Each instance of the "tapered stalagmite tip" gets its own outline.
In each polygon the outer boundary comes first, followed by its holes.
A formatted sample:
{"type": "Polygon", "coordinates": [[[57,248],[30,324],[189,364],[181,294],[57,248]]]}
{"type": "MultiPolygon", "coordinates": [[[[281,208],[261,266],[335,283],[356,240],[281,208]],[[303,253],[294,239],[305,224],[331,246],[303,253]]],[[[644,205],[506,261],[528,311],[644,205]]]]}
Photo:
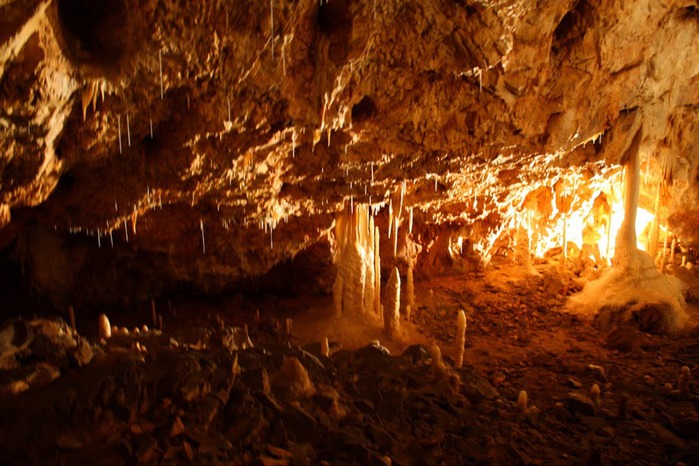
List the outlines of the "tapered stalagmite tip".
{"type": "Polygon", "coordinates": [[[112,329],[108,317],[104,314],[100,314],[98,324],[98,334],[100,339],[109,339],[112,335],[112,329]]]}

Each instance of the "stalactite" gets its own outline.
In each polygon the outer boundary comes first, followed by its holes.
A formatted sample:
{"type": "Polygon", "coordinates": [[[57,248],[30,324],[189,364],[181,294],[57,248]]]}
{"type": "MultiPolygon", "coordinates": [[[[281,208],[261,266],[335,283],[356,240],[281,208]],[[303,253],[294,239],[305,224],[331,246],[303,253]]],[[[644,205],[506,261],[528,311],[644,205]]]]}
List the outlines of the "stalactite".
{"type": "Polygon", "coordinates": [[[270,0],[270,38],[271,44],[272,58],[274,61],[274,17],[273,0],[270,0]]]}
{"type": "Polygon", "coordinates": [[[129,115],[127,112],[126,116],[127,132],[127,141],[128,147],[131,147],[131,142],[130,123],[129,115]]]}
{"type": "Polygon", "coordinates": [[[414,265],[413,261],[410,261],[408,267],[407,274],[406,293],[406,297],[407,305],[411,306],[411,310],[415,308],[414,286],[413,273],[414,265]]]}
{"type": "Polygon", "coordinates": [[[380,254],[380,240],[379,227],[375,225],[374,238],[374,249],[373,247],[374,255],[373,259],[374,261],[374,273],[375,277],[374,292],[374,311],[378,314],[380,319],[382,319],[383,315],[381,311],[380,297],[381,279],[380,254]]]}
{"type": "Polygon", "coordinates": [[[457,323],[456,346],[456,352],[455,368],[459,369],[462,368],[465,348],[465,335],[467,324],[466,317],[464,311],[460,309],[458,316],[457,323]]]}
{"type": "Polygon", "coordinates": [[[326,357],[326,358],[330,356],[330,351],[328,338],[324,337],[321,343],[321,356],[326,357]]]}
{"type": "Polygon", "coordinates": [[[393,237],[393,257],[397,257],[398,243],[398,232],[399,226],[398,219],[395,219],[393,223],[394,228],[393,237]]]}
{"type": "Polygon", "coordinates": [[[391,237],[393,230],[393,223],[394,219],[393,210],[393,205],[392,200],[393,199],[389,200],[388,225],[388,230],[387,228],[388,234],[388,238],[391,239],[391,237]]]}
{"type": "Polygon", "coordinates": [[[159,50],[158,54],[159,58],[159,62],[160,82],[160,88],[161,100],[165,99],[164,98],[164,85],[163,80],[162,59],[162,50],[159,50]]]}
{"type": "Polygon", "coordinates": [[[206,254],[205,238],[204,231],[203,219],[200,219],[200,225],[202,244],[203,254],[206,254]]]}
{"type": "Polygon", "coordinates": [[[368,220],[368,225],[360,227],[366,231],[368,236],[365,241],[366,247],[366,260],[364,261],[365,273],[366,279],[365,279],[364,302],[363,309],[364,313],[371,315],[375,315],[374,299],[375,275],[374,252],[374,236],[375,232],[374,219],[370,214],[366,217],[368,220]]]}
{"type": "Polygon", "coordinates": [[[120,116],[118,116],[118,137],[119,149],[119,153],[122,154],[122,142],[121,133],[120,116]]]}
{"type": "Polygon", "coordinates": [[[635,225],[636,221],[640,186],[640,180],[639,147],[641,143],[642,136],[642,132],[640,129],[634,137],[627,153],[629,157],[625,166],[625,177],[624,218],[620,227],[616,240],[614,259],[615,264],[623,268],[628,267],[637,250],[637,238],[635,225]]]}
{"type": "Polygon", "coordinates": [[[411,207],[409,211],[409,234],[412,234],[413,228],[413,207],[411,207]]]}
{"type": "Polygon", "coordinates": [[[657,183],[656,198],[655,197],[654,214],[653,221],[651,227],[650,234],[648,242],[648,252],[651,257],[655,257],[657,253],[659,237],[659,215],[660,205],[661,183],[659,178],[657,183]]]}
{"type": "Polygon", "coordinates": [[[394,267],[389,278],[386,289],[386,305],[384,313],[384,329],[385,333],[389,338],[394,339],[398,337],[400,333],[400,279],[398,269],[394,267]]]}

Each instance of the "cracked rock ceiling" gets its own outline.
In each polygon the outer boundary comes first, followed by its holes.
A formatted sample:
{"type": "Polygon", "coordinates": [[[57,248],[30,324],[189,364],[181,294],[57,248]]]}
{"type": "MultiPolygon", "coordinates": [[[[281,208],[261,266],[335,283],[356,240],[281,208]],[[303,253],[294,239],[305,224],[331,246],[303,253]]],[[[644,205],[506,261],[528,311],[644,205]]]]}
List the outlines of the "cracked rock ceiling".
{"type": "Polygon", "coordinates": [[[413,210],[423,243],[447,226],[468,236],[482,259],[488,260],[506,230],[537,220],[542,230],[552,230],[602,191],[610,198],[621,195],[620,159],[638,127],[643,127],[641,207],[651,211],[660,188],[658,219],[687,243],[695,242],[699,215],[696,190],[699,88],[699,7],[696,0],[601,1],[461,0],[398,1],[394,0],[211,0],[197,3],[171,0],[0,0],[0,247],[14,251],[36,287],[60,303],[80,297],[106,302],[151,293],[180,282],[208,292],[265,271],[319,242],[330,229],[337,212],[352,205],[369,202],[385,216],[389,199],[404,188],[405,206],[413,210]]]}

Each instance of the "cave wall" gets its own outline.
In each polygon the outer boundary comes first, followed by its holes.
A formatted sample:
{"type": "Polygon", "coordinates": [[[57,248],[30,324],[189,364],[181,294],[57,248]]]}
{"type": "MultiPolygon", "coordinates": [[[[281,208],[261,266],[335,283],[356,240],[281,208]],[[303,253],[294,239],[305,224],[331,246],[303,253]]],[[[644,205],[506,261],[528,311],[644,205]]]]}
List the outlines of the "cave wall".
{"type": "MultiPolygon", "coordinates": [[[[89,299],[107,302],[121,295],[143,297],[181,282],[212,291],[264,273],[325,238],[336,213],[352,202],[384,207],[405,181],[405,204],[415,208],[415,222],[484,231],[504,220],[496,208],[514,185],[546,179],[548,170],[530,170],[534,159],[558,169],[599,161],[617,164],[639,126],[644,126],[641,161],[666,180],[662,213],[689,243],[696,241],[699,207],[697,188],[697,106],[699,102],[699,6],[692,0],[652,0],[624,1],[432,0],[423,2],[338,0],[209,1],[197,3],[168,0],[11,0],[0,7],[0,247],[14,251],[36,289],[63,301],[83,285],[89,299]]],[[[421,237],[425,245],[438,236],[439,227],[421,237]]]]}

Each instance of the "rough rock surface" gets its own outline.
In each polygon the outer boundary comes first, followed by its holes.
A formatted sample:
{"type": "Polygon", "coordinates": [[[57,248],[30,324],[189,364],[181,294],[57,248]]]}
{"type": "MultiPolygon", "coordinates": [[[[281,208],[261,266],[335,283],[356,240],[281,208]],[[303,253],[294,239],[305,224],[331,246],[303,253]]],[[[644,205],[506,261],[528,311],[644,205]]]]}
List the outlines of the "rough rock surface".
{"type": "MultiPolygon", "coordinates": [[[[699,90],[699,7],[689,0],[614,2],[595,0],[532,2],[528,0],[432,0],[424,2],[337,0],[289,0],[185,3],[168,0],[9,0],[0,5],[0,247],[11,249],[31,278],[32,286],[58,302],[120,303],[182,283],[211,292],[238,280],[259,275],[321,240],[332,225],[334,214],[350,203],[385,203],[406,181],[405,203],[415,207],[416,232],[426,241],[439,235],[433,224],[467,229],[473,244],[482,241],[480,255],[488,260],[494,242],[487,235],[511,223],[511,207],[520,207],[528,186],[551,185],[568,169],[589,177],[602,170],[594,162],[617,163],[635,130],[643,124],[642,164],[653,176],[643,181],[648,192],[662,179],[661,215],[687,243],[696,240],[699,211],[696,182],[699,90]]],[[[642,191],[641,206],[652,209],[654,195],[642,191]]]]}
{"type": "MultiPolygon", "coordinates": [[[[410,465],[512,464],[611,465],[697,464],[699,460],[699,392],[694,374],[683,394],[678,379],[685,364],[696,375],[699,351],[696,331],[674,337],[646,334],[627,326],[636,349],[622,352],[602,340],[599,331],[568,314],[561,300],[545,290],[545,279],[530,275],[518,280],[509,268],[476,279],[459,275],[417,285],[415,318],[431,340],[446,349],[440,371],[435,369],[428,346],[416,344],[401,348],[384,339],[391,351],[377,343],[344,349],[332,341],[330,355],[322,356],[317,339],[305,344],[281,331],[269,311],[257,322],[236,307],[206,320],[205,312],[167,317],[167,330],[114,335],[105,345],[95,345],[95,359],[87,366],[65,365],[56,381],[50,365],[41,361],[27,378],[41,382],[16,395],[0,394],[0,461],[4,464],[188,464],[277,465],[333,464],[410,465]],[[464,367],[453,370],[454,319],[463,307],[470,317],[464,367]],[[248,327],[254,347],[233,350],[226,337],[236,331],[232,325],[248,327]],[[516,404],[521,389],[528,393],[528,410],[522,411],[516,404]],[[600,389],[599,403],[592,401],[591,389],[596,384],[600,389]],[[457,376],[460,384],[445,383],[444,374],[457,376]],[[424,287],[435,287],[431,297],[424,287]]],[[[35,334],[66,326],[41,320],[34,325],[35,334]]],[[[114,319],[120,326],[129,318],[121,314],[114,319]]],[[[28,366],[33,359],[18,356],[17,360],[28,366]]],[[[366,340],[371,329],[366,327],[360,333],[366,340]]],[[[221,308],[210,302],[207,310],[221,308]]]]}

